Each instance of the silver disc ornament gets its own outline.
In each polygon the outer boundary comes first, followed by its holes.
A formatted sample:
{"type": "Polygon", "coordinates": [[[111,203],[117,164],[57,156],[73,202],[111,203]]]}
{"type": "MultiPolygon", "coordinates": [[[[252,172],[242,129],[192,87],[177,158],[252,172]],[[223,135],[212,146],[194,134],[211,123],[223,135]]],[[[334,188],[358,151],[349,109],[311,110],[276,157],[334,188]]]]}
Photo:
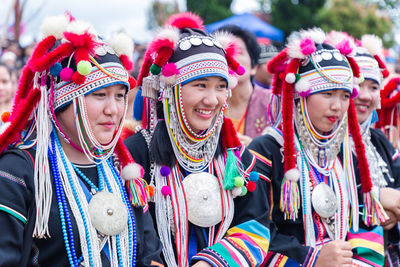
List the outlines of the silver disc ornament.
{"type": "Polygon", "coordinates": [[[312,194],[312,205],[317,214],[321,216],[323,218],[328,218],[334,215],[337,209],[337,201],[336,196],[334,192],[331,187],[324,183],[320,183],[313,189],[312,194]]]}
{"type": "Polygon", "coordinates": [[[114,236],[120,233],[127,227],[128,223],[128,213],[124,204],[120,198],[115,194],[105,191],[101,191],[93,195],[89,203],[89,212],[90,220],[92,224],[100,233],[105,235],[114,236]]]}
{"type": "Polygon", "coordinates": [[[210,227],[219,223],[222,218],[222,206],[221,202],[220,187],[216,176],[206,172],[202,172],[198,173],[193,173],[184,178],[182,183],[184,187],[187,202],[188,214],[188,220],[195,225],[203,227],[210,227]]]}

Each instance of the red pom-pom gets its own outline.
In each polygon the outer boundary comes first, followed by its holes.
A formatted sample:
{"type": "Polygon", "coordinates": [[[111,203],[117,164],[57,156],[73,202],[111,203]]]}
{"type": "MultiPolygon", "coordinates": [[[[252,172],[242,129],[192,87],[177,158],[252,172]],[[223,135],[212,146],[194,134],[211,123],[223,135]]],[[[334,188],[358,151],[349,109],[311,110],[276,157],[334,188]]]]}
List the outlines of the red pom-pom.
{"type": "Polygon", "coordinates": [[[246,186],[246,187],[249,192],[253,192],[256,188],[256,183],[252,181],[249,181],[246,186]]]}
{"type": "Polygon", "coordinates": [[[127,55],[121,55],[119,58],[121,62],[122,65],[129,71],[131,71],[133,68],[133,64],[132,59],[131,61],[127,55]]]}
{"type": "Polygon", "coordinates": [[[128,80],[130,87],[130,89],[132,89],[136,87],[137,83],[135,79],[131,76],[129,76],[129,80],[128,80]]]}
{"type": "Polygon", "coordinates": [[[171,190],[169,186],[163,186],[161,189],[161,193],[165,196],[167,196],[171,194],[171,190]]]}
{"type": "Polygon", "coordinates": [[[72,80],[73,72],[74,71],[70,68],[66,67],[67,68],[62,69],[60,73],[60,77],[62,81],[68,82],[72,80]]]}
{"type": "Polygon", "coordinates": [[[10,115],[11,115],[9,111],[6,111],[2,113],[1,117],[1,121],[5,123],[8,122],[10,115]]]}
{"type": "Polygon", "coordinates": [[[75,84],[80,85],[84,83],[86,79],[86,77],[80,74],[76,71],[72,76],[72,80],[75,84]]]}
{"type": "Polygon", "coordinates": [[[170,25],[179,29],[188,28],[204,29],[203,20],[197,15],[190,12],[184,12],[177,14],[173,15],[167,20],[166,25],[170,25]]]}

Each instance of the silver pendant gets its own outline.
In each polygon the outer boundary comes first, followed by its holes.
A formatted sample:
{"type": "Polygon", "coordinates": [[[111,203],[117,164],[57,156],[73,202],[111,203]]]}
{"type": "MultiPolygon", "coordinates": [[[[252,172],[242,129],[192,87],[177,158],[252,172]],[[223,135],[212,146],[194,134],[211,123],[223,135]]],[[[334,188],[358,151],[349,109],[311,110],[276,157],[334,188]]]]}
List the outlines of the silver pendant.
{"type": "Polygon", "coordinates": [[[193,173],[184,178],[182,182],[185,192],[187,202],[188,216],[188,220],[194,224],[203,227],[210,227],[219,223],[222,219],[222,210],[220,188],[217,177],[207,172],[201,172],[199,173],[193,173]]]}
{"type": "Polygon", "coordinates": [[[337,203],[336,196],[333,190],[328,185],[324,183],[320,183],[313,189],[312,194],[312,205],[317,214],[321,216],[323,218],[328,218],[334,215],[337,209],[337,203]]]}
{"type": "Polygon", "coordinates": [[[127,227],[128,219],[128,213],[124,204],[121,199],[116,196],[116,195],[106,191],[102,191],[95,194],[90,200],[88,208],[89,212],[90,220],[93,226],[101,233],[105,235],[114,236],[120,233],[127,227]]]}

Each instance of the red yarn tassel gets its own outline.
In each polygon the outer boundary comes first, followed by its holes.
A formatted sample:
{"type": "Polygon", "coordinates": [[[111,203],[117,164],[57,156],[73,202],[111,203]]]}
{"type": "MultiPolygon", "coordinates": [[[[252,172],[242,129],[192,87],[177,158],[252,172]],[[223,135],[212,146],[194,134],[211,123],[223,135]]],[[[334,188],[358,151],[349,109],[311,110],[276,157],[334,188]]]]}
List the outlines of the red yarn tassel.
{"type": "Polygon", "coordinates": [[[385,78],[389,76],[389,72],[386,66],[386,65],[378,55],[374,55],[374,57],[377,61],[382,73],[383,77],[385,78]]]}
{"type": "MultiPolygon", "coordinates": [[[[32,87],[35,74],[27,65],[23,69],[18,85],[18,89],[14,98],[12,110],[11,108],[12,113],[19,105],[20,101],[20,100],[26,97],[32,87]]],[[[11,113],[10,121],[13,116],[11,113]]]]}
{"type": "Polygon", "coordinates": [[[189,28],[201,29],[202,30],[204,29],[203,20],[197,15],[193,13],[189,12],[184,12],[173,15],[167,20],[166,25],[169,25],[178,28],[178,29],[189,28]]]}
{"type": "Polygon", "coordinates": [[[285,49],[282,51],[268,62],[267,65],[267,69],[269,73],[274,74],[279,73],[284,71],[286,64],[285,62],[287,61],[287,49],[285,49]]]}
{"type": "Polygon", "coordinates": [[[221,138],[222,144],[224,149],[236,148],[241,146],[241,144],[237,136],[237,133],[231,120],[230,118],[224,117],[223,119],[223,123],[221,131],[221,138]]]}
{"type": "Polygon", "coordinates": [[[65,43],[59,46],[51,52],[47,53],[53,46],[55,42],[55,40],[54,36],[49,36],[41,42],[42,46],[37,48],[31,58],[27,64],[31,69],[32,71],[37,72],[41,72],[47,70],[57,62],[66,57],[70,55],[73,51],[73,46],[69,43],[65,43]],[[49,37],[53,37],[53,39],[49,37]]]}
{"type": "Polygon", "coordinates": [[[350,103],[348,111],[348,120],[349,130],[354,142],[355,149],[357,157],[358,164],[358,168],[360,173],[361,184],[363,193],[367,193],[371,191],[372,187],[371,177],[370,176],[369,167],[367,159],[365,155],[365,149],[360,132],[359,125],[357,119],[357,115],[353,99],[350,99],[350,103]]]}
{"type": "Polygon", "coordinates": [[[143,62],[141,67],[140,72],[138,76],[137,83],[140,87],[141,86],[143,82],[143,78],[149,75],[150,68],[152,64],[151,50],[150,52],[149,48],[145,53],[143,62]]]}
{"type": "Polygon", "coordinates": [[[168,61],[169,59],[172,55],[174,51],[172,48],[168,47],[162,47],[158,52],[158,54],[156,58],[153,63],[162,68],[168,61]]]}
{"type": "Polygon", "coordinates": [[[351,68],[353,72],[353,75],[358,78],[360,77],[360,69],[354,58],[349,56],[346,56],[346,57],[348,60],[351,68]]]}

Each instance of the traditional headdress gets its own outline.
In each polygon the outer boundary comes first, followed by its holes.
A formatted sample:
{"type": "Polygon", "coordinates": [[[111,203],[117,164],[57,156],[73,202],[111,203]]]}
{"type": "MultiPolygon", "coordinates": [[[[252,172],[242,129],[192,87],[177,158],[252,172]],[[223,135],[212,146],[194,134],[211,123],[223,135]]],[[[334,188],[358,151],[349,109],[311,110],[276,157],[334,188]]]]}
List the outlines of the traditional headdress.
{"type": "MultiPolygon", "coordinates": [[[[348,39],[344,39],[336,43],[334,47],[326,43],[326,38],[324,32],[317,28],[301,32],[290,40],[286,48],[268,63],[268,70],[274,74],[273,91],[282,97],[282,123],[284,144],[283,145],[285,159],[284,164],[284,181],[282,185],[281,209],[287,217],[293,219],[297,217],[297,211],[299,207],[299,197],[297,184],[300,174],[296,166],[297,151],[295,145],[294,113],[298,118],[303,111],[294,112],[294,100],[298,99],[302,104],[308,95],[328,90],[342,89],[350,92],[353,98],[357,93],[353,86],[354,80],[358,81],[360,73],[357,63],[351,55],[353,51],[352,42],[348,39]]],[[[347,116],[349,131],[354,140],[361,180],[362,190],[365,196],[365,207],[364,218],[367,224],[372,223],[369,215],[373,215],[372,222],[377,223],[377,218],[382,219],[381,215],[373,212],[380,208],[376,207],[379,203],[376,195],[371,195],[372,185],[364,148],[358,126],[354,104],[351,98],[347,116]]],[[[338,129],[345,127],[345,117],[338,125],[331,138],[342,131],[338,129]]],[[[299,133],[300,138],[310,133],[299,133]]],[[[296,120],[296,125],[298,128],[301,123],[296,120]]],[[[338,142],[343,133],[338,135],[338,142]]],[[[334,151],[335,156],[339,151],[334,151]]]]}
{"type": "MultiPolygon", "coordinates": [[[[163,251],[168,266],[177,265],[172,247],[169,222],[180,244],[178,249],[178,265],[186,266],[188,263],[186,247],[187,238],[187,220],[203,227],[215,227],[222,218],[231,218],[233,210],[224,209],[217,205],[209,207],[209,212],[200,212],[195,206],[201,204],[195,200],[201,187],[210,192],[224,195],[223,203],[228,206],[233,196],[239,196],[255,189],[254,181],[258,179],[258,174],[246,172],[241,165],[239,147],[241,146],[231,121],[223,117],[224,105],[208,130],[198,133],[192,130],[186,118],[182,103],[181,89],[184,84],[203,77],[217,76],[226,80],[229,88],[235,87],[235,75],[241,75],[246,71],[234,58],[237,48],[231,35],[226,33],[216,33],[209,35],[203,32],[203,22],[199,17],[191,13],[181,13],[171,17],[164,27],[160,29],[146,51],[144,62],[138,78],[138,83],[141,87],[135,100],[135,105],[143,106],[143,113],[136,111],[135,119],[142,119],[144,127],[148,128],[153,136],[150,146],[152,156],[169,157],[164,160],[155,160],[154,172],[151,176],[150,186],[155,186],[154,194],[158,231],[164,247],[163,251]],[[175,158],[183,169],[191,173],[182,181],[179,167],[176,163],[175,158]],[[167,151],[159,151],[167,143],[172,145],[173,155],[168,147],[167,151]],[[221,139],[224,153],[216,154],[221,139]],[[225,199],[225,195],[232,189],[232,195],[225,199]],[[202,172],[210,166],[210,172],[202,172]],[[163,107],[163,112],[155,109],[163,107]],[[165,212],[172,206],[171,212],[165,212]],[[168,136],[161,140],[164,135],[168,136]]],[[[216,237],[209,240],[210,243],[217,242],[226,230],[218,230],[216,237]]],[[[231,219],[221,221],[220,229],[225,229],[231,219]]],[[[209,201],[201,201],[201,203],[212,203],[209,201]]]]}
{"type": "MultiPolygon", "coordinates": [[[[122,142],[118,142],[121,129],[121,125],[115,133],[112,141],[108,144],[100,144],[96,139],[89,125],[86,113],[84,96],[102,88],[112,85],[119,84],[125,85],[127,90],[134,87],[137,82],[127,73],[133,66],[131,60],[133,49],[133,42],[129,37],[123,34],[117,34],[108,42],[101,39],[90,25],[84,22],[75,20],[70,14],[64,16],[50,17],[45,19],[42,26],[43,40],[38,43],[32,55],[23,70],[11,112],[2,115],[2,120],[6,122],[0,129],[0,152],[4,151],[9,145],[18,143],[21,148],[28,148],[36,145],[35,172],[35,195],[37,210],[34,236],[41,238],[48,235],[48,221],[52,195],[50,170],[56,168],[53,163],[49,164],[49,158],[58,155],[51,144],[57,138],[56,131],[68,142],[77,149],[85,153],[88,158],[98,164],[105,164],[106,160],[115,152],[119,158],[119,163],[122,170],[122,175],[131,189],[131,198],[135,205],[146,205],[147,192],[140,187],[143,171],[141,166],[135,163],[132,158],[127,155],[126,148],[122,142]],[[79,138],[80,144],[76,144],[64,133],[57,120],[56,114],[70,104],[74,105],[76,117],[75,121],[79,138]]],[[[112,166],[106,167],[111,172],[112,166]]]]}
{"type": "Polygon", "coordinates": [[[387,82],[383,89],[380,93],[381,101],[381,109],[377,110],[379,121],[376,122],[375,127],[380,129],[384,132],[395,148],[399,147],[400,126],[400,122],[399,109],[398,105],[400,102],[400,93],[398,90],[400,83],[400,77],[394,77],[387,82]]]}

